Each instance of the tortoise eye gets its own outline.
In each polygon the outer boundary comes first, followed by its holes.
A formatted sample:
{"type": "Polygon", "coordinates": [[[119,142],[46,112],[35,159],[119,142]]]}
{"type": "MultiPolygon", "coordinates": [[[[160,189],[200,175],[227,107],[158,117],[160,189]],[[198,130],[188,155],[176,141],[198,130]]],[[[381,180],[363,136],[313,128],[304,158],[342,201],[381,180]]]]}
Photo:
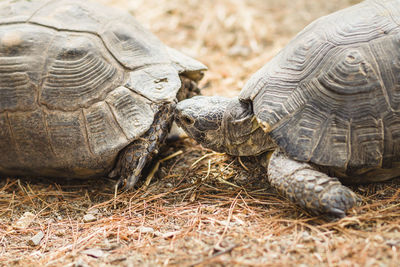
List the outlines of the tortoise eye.
{"type": "Polygon", "coordinates": [[[192,117],[186,116],[182,116],[181,120],[186,124],[187,124],[189,125],[194,124],[194,119],[190,118],[192,117]]]}

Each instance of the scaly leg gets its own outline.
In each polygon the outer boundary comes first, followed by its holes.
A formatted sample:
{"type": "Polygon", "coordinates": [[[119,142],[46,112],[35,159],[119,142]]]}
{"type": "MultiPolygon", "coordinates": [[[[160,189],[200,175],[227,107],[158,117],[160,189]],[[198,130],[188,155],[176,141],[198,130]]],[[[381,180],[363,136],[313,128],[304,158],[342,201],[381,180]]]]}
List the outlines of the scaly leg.
{"type": "MultiPolygon", "coordinates": [[[[173,120],[173,110],[175,107],[175,103],[171,103],[160,106],[155,116],[154,121],[151,127],[140,139],[136,140],[130,144],[121,151],[114,169],[109,174],[110,178],[120,177],[117,183],[117,187],[123,184],[126,189],[130,189],[133,188],[140,177],[144,168],[150,163],[153,157],[158,154],[159,148],[166,138],[170,130],[173,120]]],[[[197,83],[186,77],[181,77],[182,86],[177,95],[177,99],[180,100],[196,95],[200,93],[197,83]]]]}
{"type": "Polygon", "coordinates": [[[337,178],[328,176],[328,175],[318,170],[310,164],[299,162],[289,158],[282,152],[278,148],[272,155],[269,161],[268,170],[268,178],[272,186],[287,196],[293,202],[299,205],[303,208],[315,214],[324,214],[330,216],[342,218],[347,210],[356,205],[359,200],[355,193],[348,188],[342,185],[337,178]]]}
{"type": "Polygon", "coordinates": [[[124,188],[129,189],[133,188],[140,177],[143,170],[146,166],[158,152],[159,147],[164,141],[170,129],[173,119],[173,114],[172,110],[175,105],[173,104],[168,104],[160,107],[156,115],[153,123],[151,127],[141,138],[136,140],[123,149],[120,153],[118,160],[114,169],[110,172],[109,177],[119,177],[118,186],[124,184],[124,188]]]}

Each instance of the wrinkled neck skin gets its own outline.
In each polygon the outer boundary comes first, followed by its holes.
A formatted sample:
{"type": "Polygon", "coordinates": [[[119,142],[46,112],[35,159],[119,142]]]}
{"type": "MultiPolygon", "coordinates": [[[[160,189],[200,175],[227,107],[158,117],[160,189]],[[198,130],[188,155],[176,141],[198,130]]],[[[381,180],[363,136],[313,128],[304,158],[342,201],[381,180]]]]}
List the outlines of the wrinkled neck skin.
{"type": "Polygon", "coordinates": [[[255,156],[272,149],[276,146],[267,133],[264,132],[259,125],[253,113],[251,103],[242,102],[235,98],[234,99],[216,96],[197,96],[178,103],[175,110],[175,119],[178,125],[183,128],[190,137],[194,139],[204,147],[209,148],[218,152],[223,152],[237,156],[255,156]]]}
{"type": "Polygon", "coordinates": [[[225,111],[223,116],[221,128],[223,132],[223,146],[227,154],[238,156],[255,156],[275,148],[276,146],[268,134],[263,131],[253,113],[251,103],[242,102],[237,99],[232,99],[225,111]]]}

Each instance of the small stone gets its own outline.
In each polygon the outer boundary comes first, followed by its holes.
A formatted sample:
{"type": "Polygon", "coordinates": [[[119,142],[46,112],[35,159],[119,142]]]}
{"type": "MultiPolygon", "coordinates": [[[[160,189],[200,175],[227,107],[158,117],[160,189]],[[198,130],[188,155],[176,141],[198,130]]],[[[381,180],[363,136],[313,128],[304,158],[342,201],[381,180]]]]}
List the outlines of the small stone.
{"type": "Polygon", "coordinates": [[[91,214],[96,215],[94,214],[99,214],[99,209],[95,208],[93,209],[91,209],[87,211],[87,214],[91,214]]]}
{"type": "Polygon", "coordinates": [[[172,231],[174,232],[169,232],[162,234],[162,237],[165,239],[171,238],[181,233],[181,231],[172,231]]]}
{"type": "Polygon", "coordinates": [[[35,217],[35,215],[33,213],[29,212],[25,212],[18,220],[13,226],[15,228],[22,229],[26,229],[33,221],[35,217]]]}
{"type": "Polygon", "coordinates": [[[97,220],[97,218],[92,214],[87,214],[83,217],[83,221],[86,223],[89,222],[93,222],[97,220]]]}
{"type": "Polygon", "coordinates": [[[138,228],[139,232],[144,233],[154,233],[154,229],[150,227],[149,227],[142,226],[138,228]]]}
{"type": "Polygon", "coordinates": [[[100,258],[104,256],[105,254],[103,250],[99,249],[91,248],[93,249],[88,249],[81,252],[83,254],[85,254],[92,257],[96,258],[100,258]]]}
{"type": "Polygon", "coordinates": [[[40,231],[28,241],[28,244],[32,246],[36,246],[39,245],[44,236],[44,235],[43,231],[40,231]]]}
{"type": "Polygon", "coordinates": [[[154,234],[156,236],[161,237],[165,239],[167,239],[171,238],[180,233],[180,231],[173,231],[164,233],[157,231],[155,231],[154,234]]]}

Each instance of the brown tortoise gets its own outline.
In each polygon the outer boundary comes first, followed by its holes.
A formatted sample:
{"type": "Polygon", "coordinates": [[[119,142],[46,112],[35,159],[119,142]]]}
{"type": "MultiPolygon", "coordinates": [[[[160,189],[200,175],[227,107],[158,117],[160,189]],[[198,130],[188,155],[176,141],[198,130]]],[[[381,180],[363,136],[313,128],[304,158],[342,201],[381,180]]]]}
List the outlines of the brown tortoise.
{"type": "Polygon", "coordinates": [[[261,155],[262,164],[266,166],[270,183],[296,203],[314,213],[340,217],[358,201],[356,195],[332,176],[340,177],[344,183],[356,183],[386,180],[400,175],[400,0],[370,0],[318,19],[303,30],[275,57],[251,78],[240,93],[239,99],[230,99],[219,97],[196,97],[178,103],[176,110],[176,119],[189,135],[206,147],[238,156],[261,155]]]}
{"type": "Polygon", "coordinates": [[[42,1],[11,0],[0,2],[0,174],[5,175],[17,175],[83,178],[108,175],[120,177],[120,181],[127,180],[126,187],[133,187],[143,168],[153,156],[169,130],[173,115],[172,111],[177,101],[191,95],[196,88],[194,83],[202,77],[202,71],[206,69],[204,65],[162,44],[156,37],[146,30],[128,13],[85,1],[58,0],[42,1]]]}

